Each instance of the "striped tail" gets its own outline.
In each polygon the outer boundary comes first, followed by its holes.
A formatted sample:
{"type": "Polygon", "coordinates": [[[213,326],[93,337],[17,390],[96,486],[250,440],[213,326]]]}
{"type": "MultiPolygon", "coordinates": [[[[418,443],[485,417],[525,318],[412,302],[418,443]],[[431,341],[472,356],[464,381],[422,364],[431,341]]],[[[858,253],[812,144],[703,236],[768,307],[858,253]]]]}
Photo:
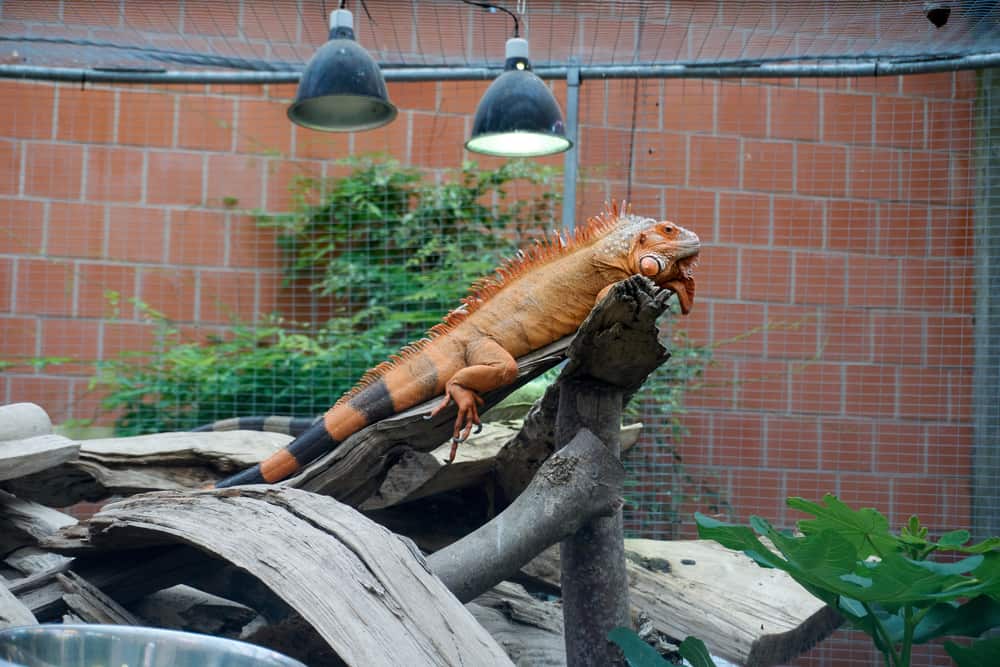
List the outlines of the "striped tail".
{"type": "Polygon", "coordinates": [[[217,482],[216,489],[249,484],[274,484],[294,475],[306,465],[337,447],[352,434],[371,424],[386,418],[395,413],[390,395],[384,379],[379,379],[344,401],[339,402],[325,414],[321,420],[315,420],[308,429],[285,447],[255,466],[217,482]]]}
{"type": "Polygon", "coordinates": [[[219,432],[237,430],[247,430],[280,433],[293,436],[303,435],[311,426],[320,421],[321,417],[260,416],[248,416],[220,420],[194,428],[192,432],[219,432]]]}

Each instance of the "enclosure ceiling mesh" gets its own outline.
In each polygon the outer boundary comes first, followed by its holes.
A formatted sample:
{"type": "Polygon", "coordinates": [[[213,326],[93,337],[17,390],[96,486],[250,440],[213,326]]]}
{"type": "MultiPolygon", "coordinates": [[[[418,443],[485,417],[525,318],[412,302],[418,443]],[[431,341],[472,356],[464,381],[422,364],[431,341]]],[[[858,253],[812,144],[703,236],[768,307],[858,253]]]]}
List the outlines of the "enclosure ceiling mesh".
{"type": "MultiPolygon", "coordinates": [[[[722,64],[740,62],[893,61],[944,58],[996,52],[999,10],[995,0],[938,3],[849,1],[825,2],[671,2],[644,0],[554,1],[497,2],[518,17],[522,35],[531,40],[535,66],[586,65],[722,64]],[[950,7],[949,21],[938,29],[924,15],[929,3],[950,7]]],[[[327,36],[327,13],[339,3],[314,0],[244,0],[168,2],[96,0],[92,2],[63,2],[47,14],[33,10],[30,2],[5,2],[0,7],[0,66],[14,64],[48,67],[168,69],[173,70],[299,70],[327,36]]],[[[510,15],[469,5],[457,0],[368,0],[346,4],[353,11],[359,40],[384,67],[502,66],[504,41],[514,33],[510,15]],[[429,22],[438,28],[436,32],[416,30],[429,22]]]]}

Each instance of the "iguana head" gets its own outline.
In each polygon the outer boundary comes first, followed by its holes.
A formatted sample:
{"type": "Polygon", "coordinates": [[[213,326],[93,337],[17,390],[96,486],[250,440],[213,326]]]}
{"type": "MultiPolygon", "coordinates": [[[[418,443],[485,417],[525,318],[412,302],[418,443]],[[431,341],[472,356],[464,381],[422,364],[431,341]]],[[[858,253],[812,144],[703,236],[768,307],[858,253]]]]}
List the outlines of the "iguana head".
{"type": "Polygon", "coordinates": [[[682,312],[686,314],[691,310],[695,291],[693,271],[700,248],[700,240],[696,234],[670,221],[659,221],[626,213],[620,216],[619,223],[611,234],[604,238],[603,251],[599,253],[601,264],[613,266],[627,275],[641,274],[649,278],[661,288],[670,288],[677,294],[682,312]]]}

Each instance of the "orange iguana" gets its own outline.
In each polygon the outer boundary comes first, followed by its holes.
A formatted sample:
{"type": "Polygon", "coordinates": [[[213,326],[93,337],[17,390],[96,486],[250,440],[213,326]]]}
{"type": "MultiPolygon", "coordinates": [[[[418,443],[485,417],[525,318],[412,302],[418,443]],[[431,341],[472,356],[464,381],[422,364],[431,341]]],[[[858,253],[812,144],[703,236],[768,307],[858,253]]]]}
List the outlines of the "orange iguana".
{"type": "Polygon", "coordinates": [[[480,394],[513,382],[519,370],[515,359],[573,333],[613,284],[637,273],[647,276],[662,288],[670,288],[677,294],[683,314],[690,311],[695,290],[692,270],[701,245],[697,235],[673,223],[635,216],[625,204],[607,207],[601,215],[591,218],[567,243],[557,236],[521,252],[498,269],[495,275],[476,282],[461,306],[430,330],[427,336],[371,370],[320,419],[287,446],[258,465],[218,482],[217,487],[281,481],[368,425],[443,394],[443,399],[432,412],[432,417],[453,402],[458,406],[450,455],[480,422],[477,408],[483,404],[480,394]]]}

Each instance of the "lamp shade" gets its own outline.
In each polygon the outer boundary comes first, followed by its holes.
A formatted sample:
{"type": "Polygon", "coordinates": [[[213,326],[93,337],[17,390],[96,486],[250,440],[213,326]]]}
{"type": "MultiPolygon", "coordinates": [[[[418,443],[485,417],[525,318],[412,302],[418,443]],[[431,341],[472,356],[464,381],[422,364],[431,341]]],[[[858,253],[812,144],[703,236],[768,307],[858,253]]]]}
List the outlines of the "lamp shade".
{"type": "Polygon", "coordinates": [[[385,81],[378,66],[368,52],[355,41],[352,14],[347,10],[339,9],[331,14],[330,39],[313,56],[307,64],[299,84],[295,101],[288,107],[287,114],[292,122],[311,129],[330,131],[348,131],[374,129],[390,122],[397,116],[397,109],[389,100],[385,81]]]}
{"type": "Polygon", "coordinates": [[[572,142],[566,138],[562,114],[554,95],[539,77],[532,72],[527,57],[527,44],[524,39],[515,38],[507,41],[507,57],[504,71],[489,87],[478,105],[473,122],[472,137],[464,144],[468,150],[489,155],[508,157],[535,157],[563,152],[571,148],[572,142]]]}

